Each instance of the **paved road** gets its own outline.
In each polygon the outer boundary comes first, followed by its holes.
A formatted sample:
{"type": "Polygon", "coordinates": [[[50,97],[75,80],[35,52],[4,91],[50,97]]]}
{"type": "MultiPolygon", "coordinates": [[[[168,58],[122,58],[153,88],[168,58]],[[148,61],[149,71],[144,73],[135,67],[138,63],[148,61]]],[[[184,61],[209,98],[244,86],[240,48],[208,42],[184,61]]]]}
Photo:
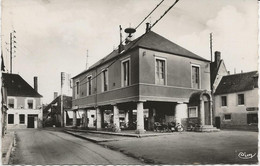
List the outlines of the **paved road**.
{"type": "Polygon", "coordinates": [[[34,164],[38,164],[42,165],[47,164],[142,164],[141,161],[135,159],[127,156],[119,152],[114,151],[88,141],[77,138],[68,134],[57,131],[40,130],[32,129],[25,129],[23,130],[17,130],[17,144],[16,149],[14,153],[13,159],[11,164],[27,164],[25,165],[34,164]]]}

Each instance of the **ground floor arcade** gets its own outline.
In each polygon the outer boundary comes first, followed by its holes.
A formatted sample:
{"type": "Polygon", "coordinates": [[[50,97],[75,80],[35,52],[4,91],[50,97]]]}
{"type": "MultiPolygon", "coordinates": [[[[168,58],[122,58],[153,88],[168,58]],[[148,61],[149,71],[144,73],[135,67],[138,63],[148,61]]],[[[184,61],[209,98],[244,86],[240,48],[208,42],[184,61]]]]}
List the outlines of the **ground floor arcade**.
{"type": "Polygon", "coordinates": [[[80,125],[83,128],[87,128],[91,126],[90,120],[91,120],[88,114],[95,109],[94,127],[98,130],[109,130],[117,132],[128,129],[137,131],[135,133],[142,133],[147,130],[152,132],[155,128],[155,123],[167,124],[172,122],[176,124],[178,123],[182,124],[187,129],[190,125],[201,126],[212,126],[212,105],[211,94],[204,92],[198,92],[191,95],[189,102],[173,102],[151,101],[141,101],[102,105],[95,107],[84,107],[86,108],[75,107],[73,110],[73,127],[79,126],[77,123],[77,115],[79,111],[84,113],[82,117],[80,125]]]}

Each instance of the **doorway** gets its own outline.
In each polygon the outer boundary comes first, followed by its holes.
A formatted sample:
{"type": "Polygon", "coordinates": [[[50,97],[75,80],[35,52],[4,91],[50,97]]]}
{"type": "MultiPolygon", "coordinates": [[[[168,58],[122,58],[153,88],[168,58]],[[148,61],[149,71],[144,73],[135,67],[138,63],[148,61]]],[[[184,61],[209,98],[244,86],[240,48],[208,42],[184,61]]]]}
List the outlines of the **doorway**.
{"type": "Polygon", "coordinates": [[[28,124],[27,128],[34,128],[34,117],[32,116],[28,116],[28,124]]]}
{"type": "Polygon", "coordinates": [[[209,101],[205,101],[204,104],[205,118],[205,125],[211,125],[211,121],[210,108],[210,102],[209,101]]]}
{"type": "Polygon", "coordinates": [[[216,126],[215,127],[219,129],[220,129],[221,122],[220,117],[215,117],[215,124],[216,126]]]}
{"type": "Polygon", "coordinates": [[[38,115],[32,114],[34,115],[28,115],[27,121],[28,119],[27,123],[28,121],[27,125],[27,128],[37,128],[37,123],[38,115]]]}

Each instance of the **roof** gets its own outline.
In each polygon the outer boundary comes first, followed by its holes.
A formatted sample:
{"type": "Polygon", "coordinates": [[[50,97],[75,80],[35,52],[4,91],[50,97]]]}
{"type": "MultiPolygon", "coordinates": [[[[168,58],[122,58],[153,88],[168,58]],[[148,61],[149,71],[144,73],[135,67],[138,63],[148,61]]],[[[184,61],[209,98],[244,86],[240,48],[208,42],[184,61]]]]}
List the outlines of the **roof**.
{"type": "Polygon", "coordinates": [[[211,89],[213,85],[219,70],[222,62],[223,63],[225,62],[221,59],[218,65],[216,61],[210,63],[210,67],[211,77],[211,89]]]}
{"type": "Polygon", "coordinates": [[[30,97],[42,97],[42,95],[41,95],[33,88],[19,75],[18,74],[2,73],[3,83],[4,87],[6,87],[7,91],[7,96],[13,96],[30,97]]]}
{"type": "Polygon", "coordinates": [[[213,89],[213,86],[215,82],[217,76],[220,75],[227,75],[228,73],[228,72],[225,65],[224,60],[221,59],[217,67],[217,62],[215,61],[216,62],[211,62],[210,65],[210,75],[211,85],[211,89],[213,89]],[[225,71],[225,73],[221,73],[221,69],[224,69],[225,71]]]}
{"type": "Polygon", "coordinates": [[[125,47],[124,52],[118,54],[118,50],[114,50],[108,55],[93,65],[88,69],[73,77],[74,78],[98,66],[124,53],[134,49],[135,48],[143,48],[167,53],[185,57],[196,59],[209,62],[209,61],[197,55],[178,45],[152,31],[149,31],[143,35],[124,46],[125,47]]]}
{"type": "Polygon", "coordinates": [[[253,78],[258,77],[258,72],[256,71],[251,71],[253,72],[242,73],[231,75],[223,76],[215,92],[215,95],[232,93],[245,91],[254,89],[256,84],[255,79],[253,78]]]}

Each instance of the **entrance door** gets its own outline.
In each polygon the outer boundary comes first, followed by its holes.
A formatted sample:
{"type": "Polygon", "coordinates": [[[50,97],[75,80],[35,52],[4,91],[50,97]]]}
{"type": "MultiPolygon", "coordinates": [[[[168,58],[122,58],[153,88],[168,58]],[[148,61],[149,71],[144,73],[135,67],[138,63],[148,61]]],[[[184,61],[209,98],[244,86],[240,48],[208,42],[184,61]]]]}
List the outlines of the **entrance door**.
{"type": "Polygon", "coordinates": [[[216,128],[220,129],[221,121],[220,122],[220,117],[215,117],[215,122],[216,128]]]}
{"type": "Polygon", "coordinates": [[[204,104],[205,118],[205,125],[211,125],[210,118],[211,118],[210,115],[211,117],[210,112],[210,102],[209,101],[205,101],[204,104]]]}
{"type": "Polygon", "coordinates": [[[28,116],[28,123],[27,128],[34,128],[34,116],[28,116]]]}

